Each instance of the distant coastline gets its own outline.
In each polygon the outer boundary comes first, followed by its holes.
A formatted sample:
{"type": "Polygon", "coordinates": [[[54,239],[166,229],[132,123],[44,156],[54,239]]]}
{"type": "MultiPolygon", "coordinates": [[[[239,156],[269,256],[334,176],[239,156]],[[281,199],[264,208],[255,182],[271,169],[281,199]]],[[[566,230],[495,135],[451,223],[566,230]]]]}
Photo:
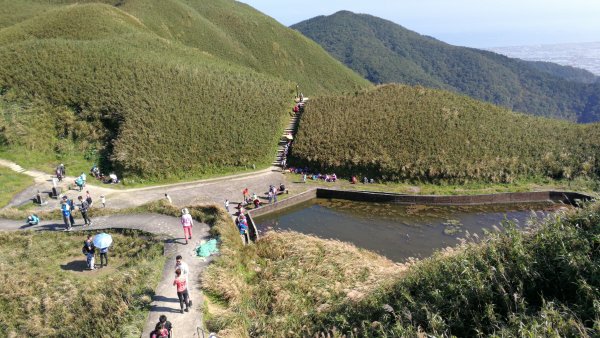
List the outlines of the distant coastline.
{"type": "Polygon", "coordinates": [[[556,44],[542,45],[510,46],[488,48],[488,50],[511,57],[531,61],[544,61],[556,63],[562,65],[571,66],[587,70],[600,77],[600,58],[597,57],[600,55],[600,41],[597,42],[556,44]]]}

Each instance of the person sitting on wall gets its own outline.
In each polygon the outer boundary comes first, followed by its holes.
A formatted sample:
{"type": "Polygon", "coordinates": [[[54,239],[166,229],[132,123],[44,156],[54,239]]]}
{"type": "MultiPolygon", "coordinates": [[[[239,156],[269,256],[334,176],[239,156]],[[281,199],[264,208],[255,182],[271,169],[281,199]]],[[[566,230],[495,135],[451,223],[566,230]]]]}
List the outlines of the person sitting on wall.
{"type": "Polygon", "coordinates": [[[285,186],[283,183],[280,183],[279,189],[279,193],[284,194],[282,193],[287,193],[285,186]]]}
{"type": "Polygon", "coordinates": [[[357,180],[356,176],[352,176],[351,180],[351,184],[357,184],[357,180]]]}
{"type": "Polygon", "coordinates": [[[335,173],[334,172],[331,176],[331,180],[332,182],[336,182],[337,181],[337,177],[335,173]]]}

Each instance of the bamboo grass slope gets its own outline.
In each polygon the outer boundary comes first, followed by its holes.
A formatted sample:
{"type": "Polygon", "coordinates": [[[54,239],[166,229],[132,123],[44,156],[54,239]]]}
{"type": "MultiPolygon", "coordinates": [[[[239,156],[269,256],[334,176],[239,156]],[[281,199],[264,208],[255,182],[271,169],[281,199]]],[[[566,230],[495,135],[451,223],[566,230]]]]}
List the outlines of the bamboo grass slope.
{"type": "Polygon", "coordinates": [[[311,101],[303,116],[292,151],[293,164],[348,176],[352,175],[383,178],[387,180],[433,182],[511,182],[519,178],[543,177],[572,179],[578,176],[596,178],[600,176],[600,124],[580,125],[563,121],[528,116],[511,112],[499,107],[476,101],[467,97],[444,91],[400,85],[387,85],[348,96],[322,97],[311,101]]]}
{"type": "Polygon", "coordinates": [[[59,155],[86,154],[90,162],[99,160],[106,170],[111,169],[126,175],[159,179],[193,174],[214,173],[227,168],[243,168],[253,164],[267,166],[277,143],[277,136],[284,125],[296,82],[302,83],[303,88],[323,93],[348,91],[369,86],[367,82],[332,58],[314,43],[248,7],[232,1],[168,1],[63,1],[50,3],[42,1],[10,1],[0,14],[0,112],[4,117],[0,123],[0,151],[13,152],[25,149],[40,153],[55,153],[59,155]],[[45,125],[38,121],[33,128],[28,121],[50,117],[45,125]],[[20,12],[14,17],[3,12],[12,10],[20,12]],[[41,142],[34,137],[41,137],[48,142],[41,142]]]}

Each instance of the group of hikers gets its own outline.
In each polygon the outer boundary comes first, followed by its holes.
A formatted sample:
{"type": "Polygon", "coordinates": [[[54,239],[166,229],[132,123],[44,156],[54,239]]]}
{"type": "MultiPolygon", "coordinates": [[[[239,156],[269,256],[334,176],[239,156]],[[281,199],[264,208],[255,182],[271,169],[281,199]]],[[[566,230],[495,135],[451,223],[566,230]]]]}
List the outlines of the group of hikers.
{"type": "MultiPolygon", "coordinates": [[[[173,281],[173,286],[175,286],[180,306],[180,313],[189,312],[190,308],[192,305],[192,301],[189,294],[188,285],[188,281],[190,272],[188,264],[184,262],[181,255],[177,255],[175,259],[175,267],[174,271],[175,277],[173,281]]],[[[155,326],[154,330],[150,333],[150,338],[166,338],[173,337],[173,327],[172,323],[168,321],[166,315],[161,315],[158,322],[155,326]]]]}
{"type": "MultiPolygon", "coordinates": [[[[106,184],[116,184],[120,182],[116,174],[112,173],[107,176],[100,172],[99,168],[95,163],[90,170],[90,175],[95,178],[106,184]]],[[[74,181],[75,186],[79,187],[79,191],[82,191],[85,186],[87,182],[87,178],[86,174],[82,172],[74,181]]],[[[55,175],[59,182],[63,180],[66,176],[66,169],[65,165],[61,163],[55,170],[55,175]]]]}
{"type": "MultiPolygon", "coordinates": [[[[76,208],[79,209],[84,222],[83,226],[92,226],[93,223],[88,214],[89,211],[92,206],[93,202],[92,198],[88,190],[86,193],[85,199],[81,195],[77,197],[78,203],[76,204],[74,200],[66,195],[62,196],[60,208],[65,226],[65,231],[70,231],[75,224],[74,215],[76,208]]],[[[102,205],[105,205],[104,201],[102,205]]]]}

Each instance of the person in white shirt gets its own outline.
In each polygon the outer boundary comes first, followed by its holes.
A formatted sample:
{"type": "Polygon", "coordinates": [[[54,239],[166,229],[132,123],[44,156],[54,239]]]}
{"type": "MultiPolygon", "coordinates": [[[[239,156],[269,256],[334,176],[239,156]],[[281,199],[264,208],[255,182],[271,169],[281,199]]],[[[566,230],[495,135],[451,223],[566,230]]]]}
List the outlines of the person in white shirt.
{"type": "MultiPolygon", "coordinates": [[[[182,256],[177,254],[176,259],[175,271],[180,270],[181,272],[181,277],[185,279],[187,285],[189,290],[189,283],[188,279],[189,275],[189,266],[182,260],[182,256]]],[[[188,295],[189,306],[193,305],[192,304],[191,297],[188,295]]]]}

